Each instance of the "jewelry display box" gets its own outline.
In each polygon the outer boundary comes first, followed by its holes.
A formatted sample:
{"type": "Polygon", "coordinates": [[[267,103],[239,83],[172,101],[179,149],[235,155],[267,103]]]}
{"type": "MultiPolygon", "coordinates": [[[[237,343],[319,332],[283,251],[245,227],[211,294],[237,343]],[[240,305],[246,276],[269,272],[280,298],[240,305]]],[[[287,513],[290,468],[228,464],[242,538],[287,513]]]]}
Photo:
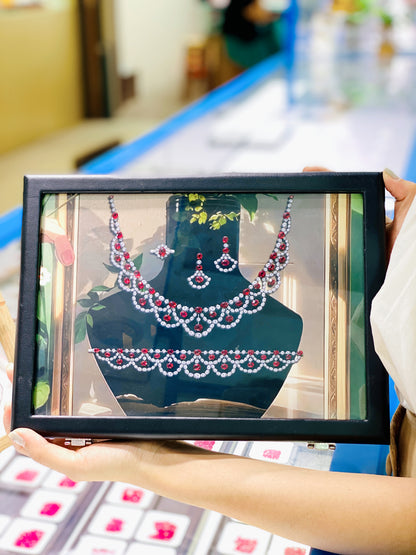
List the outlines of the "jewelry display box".
{"type": "Polygon", "coordinates": [[[266,175],[233,175],[199,178],[136,179],[107,176],[30,176],[25,178],[21,276],[12,427],[29,427],[48,437],[95,439],[169,438],[276,439],[381,443],[388,440],[388,401],[386,373],[374,351],[369,323],[370,302],[382,283],[385,270],[384,217],[384,189],[381,173],[317,173],[266,175]]]}

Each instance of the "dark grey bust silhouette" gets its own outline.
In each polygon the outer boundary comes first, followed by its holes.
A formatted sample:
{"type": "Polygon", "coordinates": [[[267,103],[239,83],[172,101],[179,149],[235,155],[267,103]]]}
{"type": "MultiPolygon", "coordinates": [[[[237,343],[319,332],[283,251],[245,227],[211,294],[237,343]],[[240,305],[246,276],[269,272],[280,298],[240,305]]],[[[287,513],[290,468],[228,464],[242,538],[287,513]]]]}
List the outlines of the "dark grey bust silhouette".
{"type": "MultiPolygon", "coordinates": [[[[228,329],[214,327],[207,335],[200,337],[190,335],[182,325],[172,328],[159,324],[153,313],[142,312],[135,307],[128,292],[122,290],[101,301],[106,309],[94,313],[94,326],[87,329],[91,347],[99,349],[124,348],[162,350],[211,351],[216,353],[232,351],[298,351],[303,326],[301,317],[267,294],[263,308],[256,313],[243,315],[237,325],[228,329]]],[[[215,416],[260,416],[270,405],[280,390],[291,368],[291,363],[283,370],[270,371],[264,368],[252,372],[237,370],[225,378],[212,371],[199,379],[190,376],[184,371],[169,377],[156,369],[143,373],[130,366],[122,370],[110,367],[105,361],[96,360],[110,388],[127,414],[159,414],[161,410],[168,414],[194,414],[195,406],[214,407],[215,416]]],[[[218,230],[214,230],[207,224],[190,223],[189,217],[183,218],[183,211],[188,199],[184,196],[174,195],[168,199],[166,210],[166,244],[175,251],[166,259],[160,272],[151,282],[152,288],[165,298],[188,307],[214,307],[246,290],[250,283],[242,275],[237,264],[234,269],[226,273],[220,271],[214,262],[220,256],[223,236],[228,238],[229,256],[238,261],[239,243],[239,220],[228,221],[218,230]],[[199,289],[190,286],[187,278],[195,272],[198,252],[202,254],[203,273],[210,280],[209,286],[199,289]]],[[[219,211],[240,213],[240,205],[236,198],[225,195],[213,195],[206,198],[204,208],[209,216],[219,211]]],[[[201,415],[214,416],[206,412],[201,415]]],[[[145,267],[142,272],[145,279],[145,267]]]]}

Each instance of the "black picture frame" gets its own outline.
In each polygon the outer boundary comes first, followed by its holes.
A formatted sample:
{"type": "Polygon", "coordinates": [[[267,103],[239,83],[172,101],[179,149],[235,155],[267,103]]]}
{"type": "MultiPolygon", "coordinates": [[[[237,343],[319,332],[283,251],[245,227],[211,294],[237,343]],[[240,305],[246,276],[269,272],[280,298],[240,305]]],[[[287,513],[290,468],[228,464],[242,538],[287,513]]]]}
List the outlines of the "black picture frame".
{"type": "MultiPolygon", "coordinates": [[[[385,271],[385,236],[384,187],[381,173],[329,173],[234,175],[194,178],[138,179],[109,176],[25,176],[20,294],[13,394],[12,428],[29,427],[47,437],[98,439],[115,439],[156,438],[254,440],[259,439],[316,441],[320,442],[389,443],[388,381],[386,373],[374,350],[369,320],[372,299],[382,284],[385,271]],[[50,387],[58,390],[58,403],[44,414],[33,410],[33,397],[38,373],[39,335],[38,308],[42,207],[46,195],[66,195],[68,199],[81,196],[102,195],[106,202],[110,193],[121,199],[121,195],[134,194],[140,199],[145,195],[182,195],[189,199],[189,195],[246,195],[247,193],[272,197],[278,195],[323,195],[326,199],[351,198],[355,194],[362,199],[362,218],[358,233],[362,248],[363,323],[364,375],[365,385],[361,394],[366,413],[359,417],[342,416],[303,417],[301,411],[293,417],[249,417],[243,412],[241,417],[231,412],[231,416],[196,412],[195,416],[179,415],[169,412],[163,414],[151,413],[117,416],[98,414],[87,416],[72,415],[62,410],[61,390],[68,390],[67,380],[61,378],[50,387]]],[[[338,227],[328,242],[327,251],[331,248],[331,242],[340,240],[338,227]]],[[[327,208],[328,222],[333,216],[332,212],[338,209],[336,202],[327,208]]]]}

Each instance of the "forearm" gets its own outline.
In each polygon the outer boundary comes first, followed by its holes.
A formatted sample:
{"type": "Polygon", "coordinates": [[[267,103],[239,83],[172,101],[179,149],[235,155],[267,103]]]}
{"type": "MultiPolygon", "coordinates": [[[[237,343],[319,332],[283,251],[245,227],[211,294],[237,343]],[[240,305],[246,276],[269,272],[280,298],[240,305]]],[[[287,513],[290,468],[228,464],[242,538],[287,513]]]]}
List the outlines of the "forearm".
{"type": "Polygon", "coordinates": [[[335,473],[309,470],[221,454],[204,453],[187,447],[171,450],[168,443],[155,456],[155,462],[152,466],[154,488],[161,494],[181,501],[217,511],[282,536],[319,548],[345,554],[390,554],[414,553],[416,549],[416,480],[400,478],[335,473]]]}

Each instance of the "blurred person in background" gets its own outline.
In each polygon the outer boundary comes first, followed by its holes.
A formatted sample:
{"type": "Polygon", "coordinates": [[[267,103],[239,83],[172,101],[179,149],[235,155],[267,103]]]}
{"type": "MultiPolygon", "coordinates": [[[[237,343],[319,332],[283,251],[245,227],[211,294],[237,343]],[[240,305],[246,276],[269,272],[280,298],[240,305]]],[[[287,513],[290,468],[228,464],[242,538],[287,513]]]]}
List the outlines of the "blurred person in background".
{"type": "Polygon", "coordinates": [[[224,11],[222,29],[229,58],[243,68],[247,68],[252,66],[269,56],[280,51],[283,45],[283,23],[279,13],[265,9],[262,0],[231,0],[224,11]]]}

